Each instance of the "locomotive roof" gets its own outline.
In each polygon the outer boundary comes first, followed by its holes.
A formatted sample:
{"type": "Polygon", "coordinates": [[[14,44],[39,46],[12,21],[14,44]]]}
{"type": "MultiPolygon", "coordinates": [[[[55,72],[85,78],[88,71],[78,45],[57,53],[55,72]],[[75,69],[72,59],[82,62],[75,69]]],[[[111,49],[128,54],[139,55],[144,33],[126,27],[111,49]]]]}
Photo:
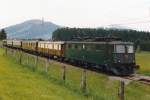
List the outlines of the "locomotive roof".
{"type": "Polygon", "coordinates": [[[80,44],[78,43],[89,44],[133,44],[133,42],[128,42],[118,41],[104,42],[92,42],[78,41],[66,41],[66,43],[75,43],[80,44]]]}

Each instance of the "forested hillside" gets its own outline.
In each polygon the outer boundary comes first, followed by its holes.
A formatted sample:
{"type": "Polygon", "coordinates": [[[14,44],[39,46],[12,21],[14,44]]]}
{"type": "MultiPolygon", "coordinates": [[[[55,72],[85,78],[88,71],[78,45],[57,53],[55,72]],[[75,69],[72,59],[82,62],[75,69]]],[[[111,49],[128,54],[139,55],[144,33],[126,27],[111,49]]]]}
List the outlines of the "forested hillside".
{"type": "Polygon", "coordinates": [[[78,41],[79,38],[91,37],[89,38],[102,37],[119,37],[124,41],[131,41],[135,43],[135,47],[137,47],[137,45],[140,45],[141,49],[141,50],[150,51],[150,32],[146,32],[133,30],[121,29],[108,29],[100,28],[96,29],[86,28],[63,28],[56,30],[53,34],[52,38],[54,39],[52,40],[62,40],[64,41],[75,40],[76,37],[78,41]]]}

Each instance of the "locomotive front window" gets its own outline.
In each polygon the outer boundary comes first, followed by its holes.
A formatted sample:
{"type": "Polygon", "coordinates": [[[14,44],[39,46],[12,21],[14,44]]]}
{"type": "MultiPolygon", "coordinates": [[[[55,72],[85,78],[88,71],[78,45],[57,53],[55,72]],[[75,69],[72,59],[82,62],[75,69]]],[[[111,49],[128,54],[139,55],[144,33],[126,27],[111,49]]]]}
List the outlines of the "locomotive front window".
{"type": "Polygon", "coordinates": [[[116,45],[115,50],[116,53],[125,53],[125,45],[116,45]]]}
{"type": "Polygon", "coordinates": [[[130,53],[134,53],[133,45],[127,45],[127,52],[130,53]]]}

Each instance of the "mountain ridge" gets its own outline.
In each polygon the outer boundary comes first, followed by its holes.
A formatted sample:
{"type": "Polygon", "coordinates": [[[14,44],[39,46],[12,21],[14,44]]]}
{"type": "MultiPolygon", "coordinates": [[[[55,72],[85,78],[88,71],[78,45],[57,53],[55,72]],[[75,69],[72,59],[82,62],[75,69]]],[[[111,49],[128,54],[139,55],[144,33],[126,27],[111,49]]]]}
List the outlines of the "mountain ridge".
{"type": "Polygon", "coordinates": [[[37,19],[31,19],[33,20],[28,20],[18,24],[9,26],[10,27],[3,28],[6,30],[7,34],[7,38],[12,39],[35,39],[39,38],[44,39],[51,39],[52,35],[52,33],[56,30],[62,26],[60,26],[55,24],[51,22],[39,20],[37,19]]]}

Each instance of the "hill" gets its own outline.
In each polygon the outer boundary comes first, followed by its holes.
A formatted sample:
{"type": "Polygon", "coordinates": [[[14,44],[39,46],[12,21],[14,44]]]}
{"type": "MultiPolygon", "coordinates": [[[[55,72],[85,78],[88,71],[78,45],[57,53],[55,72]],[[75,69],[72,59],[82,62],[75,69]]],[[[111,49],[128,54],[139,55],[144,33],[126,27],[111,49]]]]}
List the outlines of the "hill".
{"type": "Polygon", "coordinates": [[[29,20],[27,21],[26,21],[22,23],[15,25],[7,27],[5,29],[7,33],[8,38],[12,38],[23,39],[34,39],[36,38],[49,39],[52,37],[52,33],[61,26],[55,24],[51,22],[45,22],[41,20],[29,20]]]}

